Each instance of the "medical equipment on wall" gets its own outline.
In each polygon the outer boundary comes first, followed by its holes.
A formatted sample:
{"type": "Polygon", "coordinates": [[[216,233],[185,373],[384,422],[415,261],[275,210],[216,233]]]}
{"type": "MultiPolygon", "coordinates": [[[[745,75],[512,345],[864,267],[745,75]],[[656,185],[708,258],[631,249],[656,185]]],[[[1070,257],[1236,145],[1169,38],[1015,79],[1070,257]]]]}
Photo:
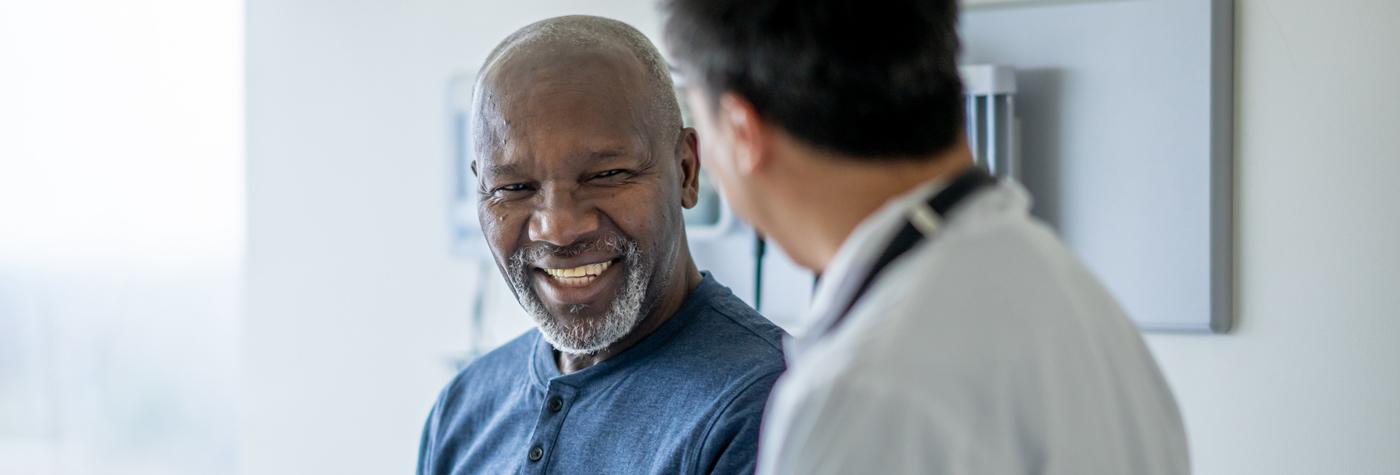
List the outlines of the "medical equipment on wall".
{"type": "Polygon", "coordinates": [[[959,67],[964,86],[965,106],[965,121],[969,144],[977,164],[983,167],[994,176],[1015,178],[1019,177],[1020,166],[1018,152],[1017,129],[1019,122],[1015,107],[1016,82],[1014,70],[1010,67],[993,65],[973,65],[959,67]]]}

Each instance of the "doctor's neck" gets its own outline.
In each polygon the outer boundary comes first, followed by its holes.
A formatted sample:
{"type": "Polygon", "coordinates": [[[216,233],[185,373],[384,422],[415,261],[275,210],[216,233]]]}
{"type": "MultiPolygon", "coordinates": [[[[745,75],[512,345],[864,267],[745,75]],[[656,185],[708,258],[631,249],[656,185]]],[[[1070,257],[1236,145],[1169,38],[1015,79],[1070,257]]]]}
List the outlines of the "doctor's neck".
{"type": "Polygon", "coordinates": [[[771,181],[765,196],[770,212],[758,211],[767,215],[765,230],[799,264],[815,272],[823,272],[852,232],[887,202],[933,180],[950,180],[974,164],[967,142],[961,141],[951,147],[927,156],[892,159],[877,159],[839,155],[803,144],[789,143],[778,148],[789,148],[788,160],[775,160],[773,173],[768,174],[771,181]]]}

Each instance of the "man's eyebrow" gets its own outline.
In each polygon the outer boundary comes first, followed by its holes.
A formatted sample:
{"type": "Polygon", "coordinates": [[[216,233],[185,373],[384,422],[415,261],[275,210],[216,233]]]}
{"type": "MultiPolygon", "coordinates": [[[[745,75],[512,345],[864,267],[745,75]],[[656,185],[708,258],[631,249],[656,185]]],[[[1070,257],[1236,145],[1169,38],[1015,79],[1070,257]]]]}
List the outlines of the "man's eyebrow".
{"type": "MultiPolygon", "coordinates": [[[[583,151],[576,153],[573,157],[577,160],[583,160],[591,163],[598,162],[613,158],[628,156],[630,153],[628,149],[624,147],[610,147],[583,151]]],[[[501,177],[513,177],[525,175],[523,167],[516,163],[493,163],[485,167],[486,173],[492,176],[501,177]]]]}
{"type": "Polygon", "coordinates": [[[506,175],[510,176],[519,175],[521,170],[518,164],[507,163],[505,164],[492,164],[487,167],[488,170],[491,175],[506,175]]]}
{"type": "Polygon", "coordinates": [[[624,148],[620,147],[616,147],[612,148],[600,149],[586,151],[580,154],[580,158],[591,161],[599,161],[622,156],[628,155],[628,151],[624,148]]]}

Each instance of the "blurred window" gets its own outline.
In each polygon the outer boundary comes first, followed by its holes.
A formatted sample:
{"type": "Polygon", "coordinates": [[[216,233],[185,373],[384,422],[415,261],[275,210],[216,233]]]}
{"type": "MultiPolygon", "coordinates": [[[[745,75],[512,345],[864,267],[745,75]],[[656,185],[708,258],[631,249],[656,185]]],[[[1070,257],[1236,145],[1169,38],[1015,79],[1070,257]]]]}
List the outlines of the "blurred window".
{"type": "Polygon", "coordinates": [[[243,179],[242,138],[243,2],[235,0],[188,2],[173,0],[48,0],[40,2],[0,2],[0,474],[225,474],[234,472],[243,179]]]}

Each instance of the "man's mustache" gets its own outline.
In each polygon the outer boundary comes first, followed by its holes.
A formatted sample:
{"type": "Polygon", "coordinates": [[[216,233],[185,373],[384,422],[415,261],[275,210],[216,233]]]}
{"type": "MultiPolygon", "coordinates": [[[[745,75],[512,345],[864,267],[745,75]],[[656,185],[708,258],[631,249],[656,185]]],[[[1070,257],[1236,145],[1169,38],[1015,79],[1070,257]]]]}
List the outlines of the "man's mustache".
{"type": "Polygon", "coordinates": [[[515,261],[523,264],[534,263],[549,257],[568,258],[590,253],[604,253],[619,256],[625,256],[631,244],[630,240],[616,234],[609,233],[584,241],[578,241],[565,246],[557,246],[547,242],[537,241],[525,244],[515,254],[515,261]]]}

